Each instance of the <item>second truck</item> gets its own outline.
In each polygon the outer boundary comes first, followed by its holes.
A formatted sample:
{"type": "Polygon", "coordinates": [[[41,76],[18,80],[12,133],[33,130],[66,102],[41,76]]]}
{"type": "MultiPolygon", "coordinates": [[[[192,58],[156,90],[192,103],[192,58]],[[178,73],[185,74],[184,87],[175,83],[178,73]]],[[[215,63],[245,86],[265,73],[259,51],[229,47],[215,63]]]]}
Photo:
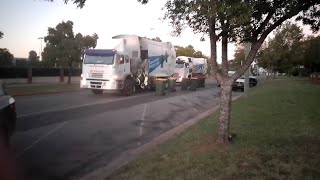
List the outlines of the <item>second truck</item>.
{"type": "Polygon", "coordinates": [[[207,68],[207,60],[204,58],[198,58],[183,56],[178,56],[176,59],[176,64],[174,72],[174,77],[177,78],[177,83],[181,83],[183,79],[188,78],[199,78],[204,79],[206,78],[207,68]]]}

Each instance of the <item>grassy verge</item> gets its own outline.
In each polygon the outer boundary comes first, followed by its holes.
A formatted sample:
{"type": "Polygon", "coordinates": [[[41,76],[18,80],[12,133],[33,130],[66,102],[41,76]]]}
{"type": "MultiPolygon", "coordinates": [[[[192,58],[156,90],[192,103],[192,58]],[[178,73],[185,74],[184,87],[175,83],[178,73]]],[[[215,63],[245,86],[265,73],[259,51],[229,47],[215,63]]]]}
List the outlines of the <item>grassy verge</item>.
{"type": "Polygon", "coordinates": [[[247,98],[241,98],[232,104],[231,132],[236,132],[237,137],[233,143],[226,146],[215,144],[217,124],[217,113],[213,114],[178,137],[162,145],[156,150],[130,163],[106,179],[159,179],[163,180],[172,179],[241,179],[315,179],[320,178],[320,86],[311,84],[304,79],[288,78],[269,82],[251,92],[247,98]]]}
{"type": "Polygon", "coordinates": [[[71,85],[65,84],[48,84],[30,85],[26,85],[8,86],[6,87],[9,94],[13,96],[20,95],[35,94],[39,94],[57,92],[70,91],[74,90],[78,90],[80,89],[80,85],[77,83],[73,84],[69,84],[71,85]]]}

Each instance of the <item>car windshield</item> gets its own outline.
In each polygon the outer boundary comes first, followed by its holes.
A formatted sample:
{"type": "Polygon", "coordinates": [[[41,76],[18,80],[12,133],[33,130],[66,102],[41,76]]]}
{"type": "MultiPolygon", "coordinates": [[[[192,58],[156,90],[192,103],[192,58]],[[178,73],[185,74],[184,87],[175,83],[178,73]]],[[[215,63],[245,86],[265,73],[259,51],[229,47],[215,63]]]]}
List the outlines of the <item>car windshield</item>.
{"type": "Polygon", "coordinates": [[[84,60],[84,64],[103,64],[110,65],[114,64],[114,55],[106,56],[94,56],[86,55],[84,60]]]}
{"type": "Polygon", "coordinates": [[[184,66],[184,64],[177,64],[176,63],[175,68],[183,68],[184,66]]]}

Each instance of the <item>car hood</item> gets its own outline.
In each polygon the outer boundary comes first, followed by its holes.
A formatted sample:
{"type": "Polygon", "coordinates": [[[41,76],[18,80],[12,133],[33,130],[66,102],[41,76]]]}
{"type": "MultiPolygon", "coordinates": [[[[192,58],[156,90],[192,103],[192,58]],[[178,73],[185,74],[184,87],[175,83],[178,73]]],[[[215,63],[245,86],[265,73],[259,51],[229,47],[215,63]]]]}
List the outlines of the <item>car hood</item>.
{"type": "Polygon", "coordinates": [[[12,97],[8,95],[3,95],[5,96],[0,96],[0,109],[1,109],[9,105],[10,105],[10,101],[12,101],[13,100],[14,103],[14,99],[12,97]],[[11,98],[13,99],[11,100],[10,100],[11,98]]]}
{"type": "Polygon", "coordinates": [[[245,79],[237,79],[236,81],[237,83],[241,82],[244,83],[245,81],[245,79]]]}

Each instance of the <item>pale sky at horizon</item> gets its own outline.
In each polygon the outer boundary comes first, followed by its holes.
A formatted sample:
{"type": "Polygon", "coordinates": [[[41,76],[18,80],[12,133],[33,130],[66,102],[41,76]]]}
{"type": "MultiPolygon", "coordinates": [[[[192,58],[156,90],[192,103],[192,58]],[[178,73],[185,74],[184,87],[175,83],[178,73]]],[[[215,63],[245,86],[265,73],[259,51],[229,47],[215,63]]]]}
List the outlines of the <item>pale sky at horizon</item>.
{"type": "MultiPolygon", "coordinates": [[[[74,22],[74,32],[77,33],[79,32],[84,35],[91,35],[96,32],[99,37],[96,48],[111,48],[111,37],[120,34],[133,34],[141,36],[154,37],[158,36],[164,41],[170,42],[174,45],[185,46],[192,44],[196,50],[201,50],[206,56],[210,55],[210,48],[209,41],[201,42],[200,40],[201,34],[195,34],[189,29],[185,30],[180,37],[173,37],[169,35],[172,29],[167,22],[160,21],[159,18],[163,17],[164,13],[161,9],[167,0],[151,0],[147,5],[143,5],[134,0],[87,0],[83,9],[76,8],[76,5],[70,2],[66,5],[60,0],[51,3],[43,0],[1,0],[0,15],[1,19],[0,24],[0,31],[4,32],[4,37],[0,41],[0,48],[7,48],[16,57],[28,57],[29,51],[34,50],[39,54],[40,49],[40,41],[38,37],[46,36],[48,27],[55,27],[59,22],[70,20],[74,22]]],[[[228,54],[230,60],[233,58],[235,48],[234,45],[229,45],[229,50],[228,54]]],[[[308,27],[303,27],[305,34],[312,34],[308,27]]],[[[221,53],[221,45],[218,43],[218,59],[220,59],[221,53]]],[[[43,43],[42,48],[46,45],[43,43]]]]}

